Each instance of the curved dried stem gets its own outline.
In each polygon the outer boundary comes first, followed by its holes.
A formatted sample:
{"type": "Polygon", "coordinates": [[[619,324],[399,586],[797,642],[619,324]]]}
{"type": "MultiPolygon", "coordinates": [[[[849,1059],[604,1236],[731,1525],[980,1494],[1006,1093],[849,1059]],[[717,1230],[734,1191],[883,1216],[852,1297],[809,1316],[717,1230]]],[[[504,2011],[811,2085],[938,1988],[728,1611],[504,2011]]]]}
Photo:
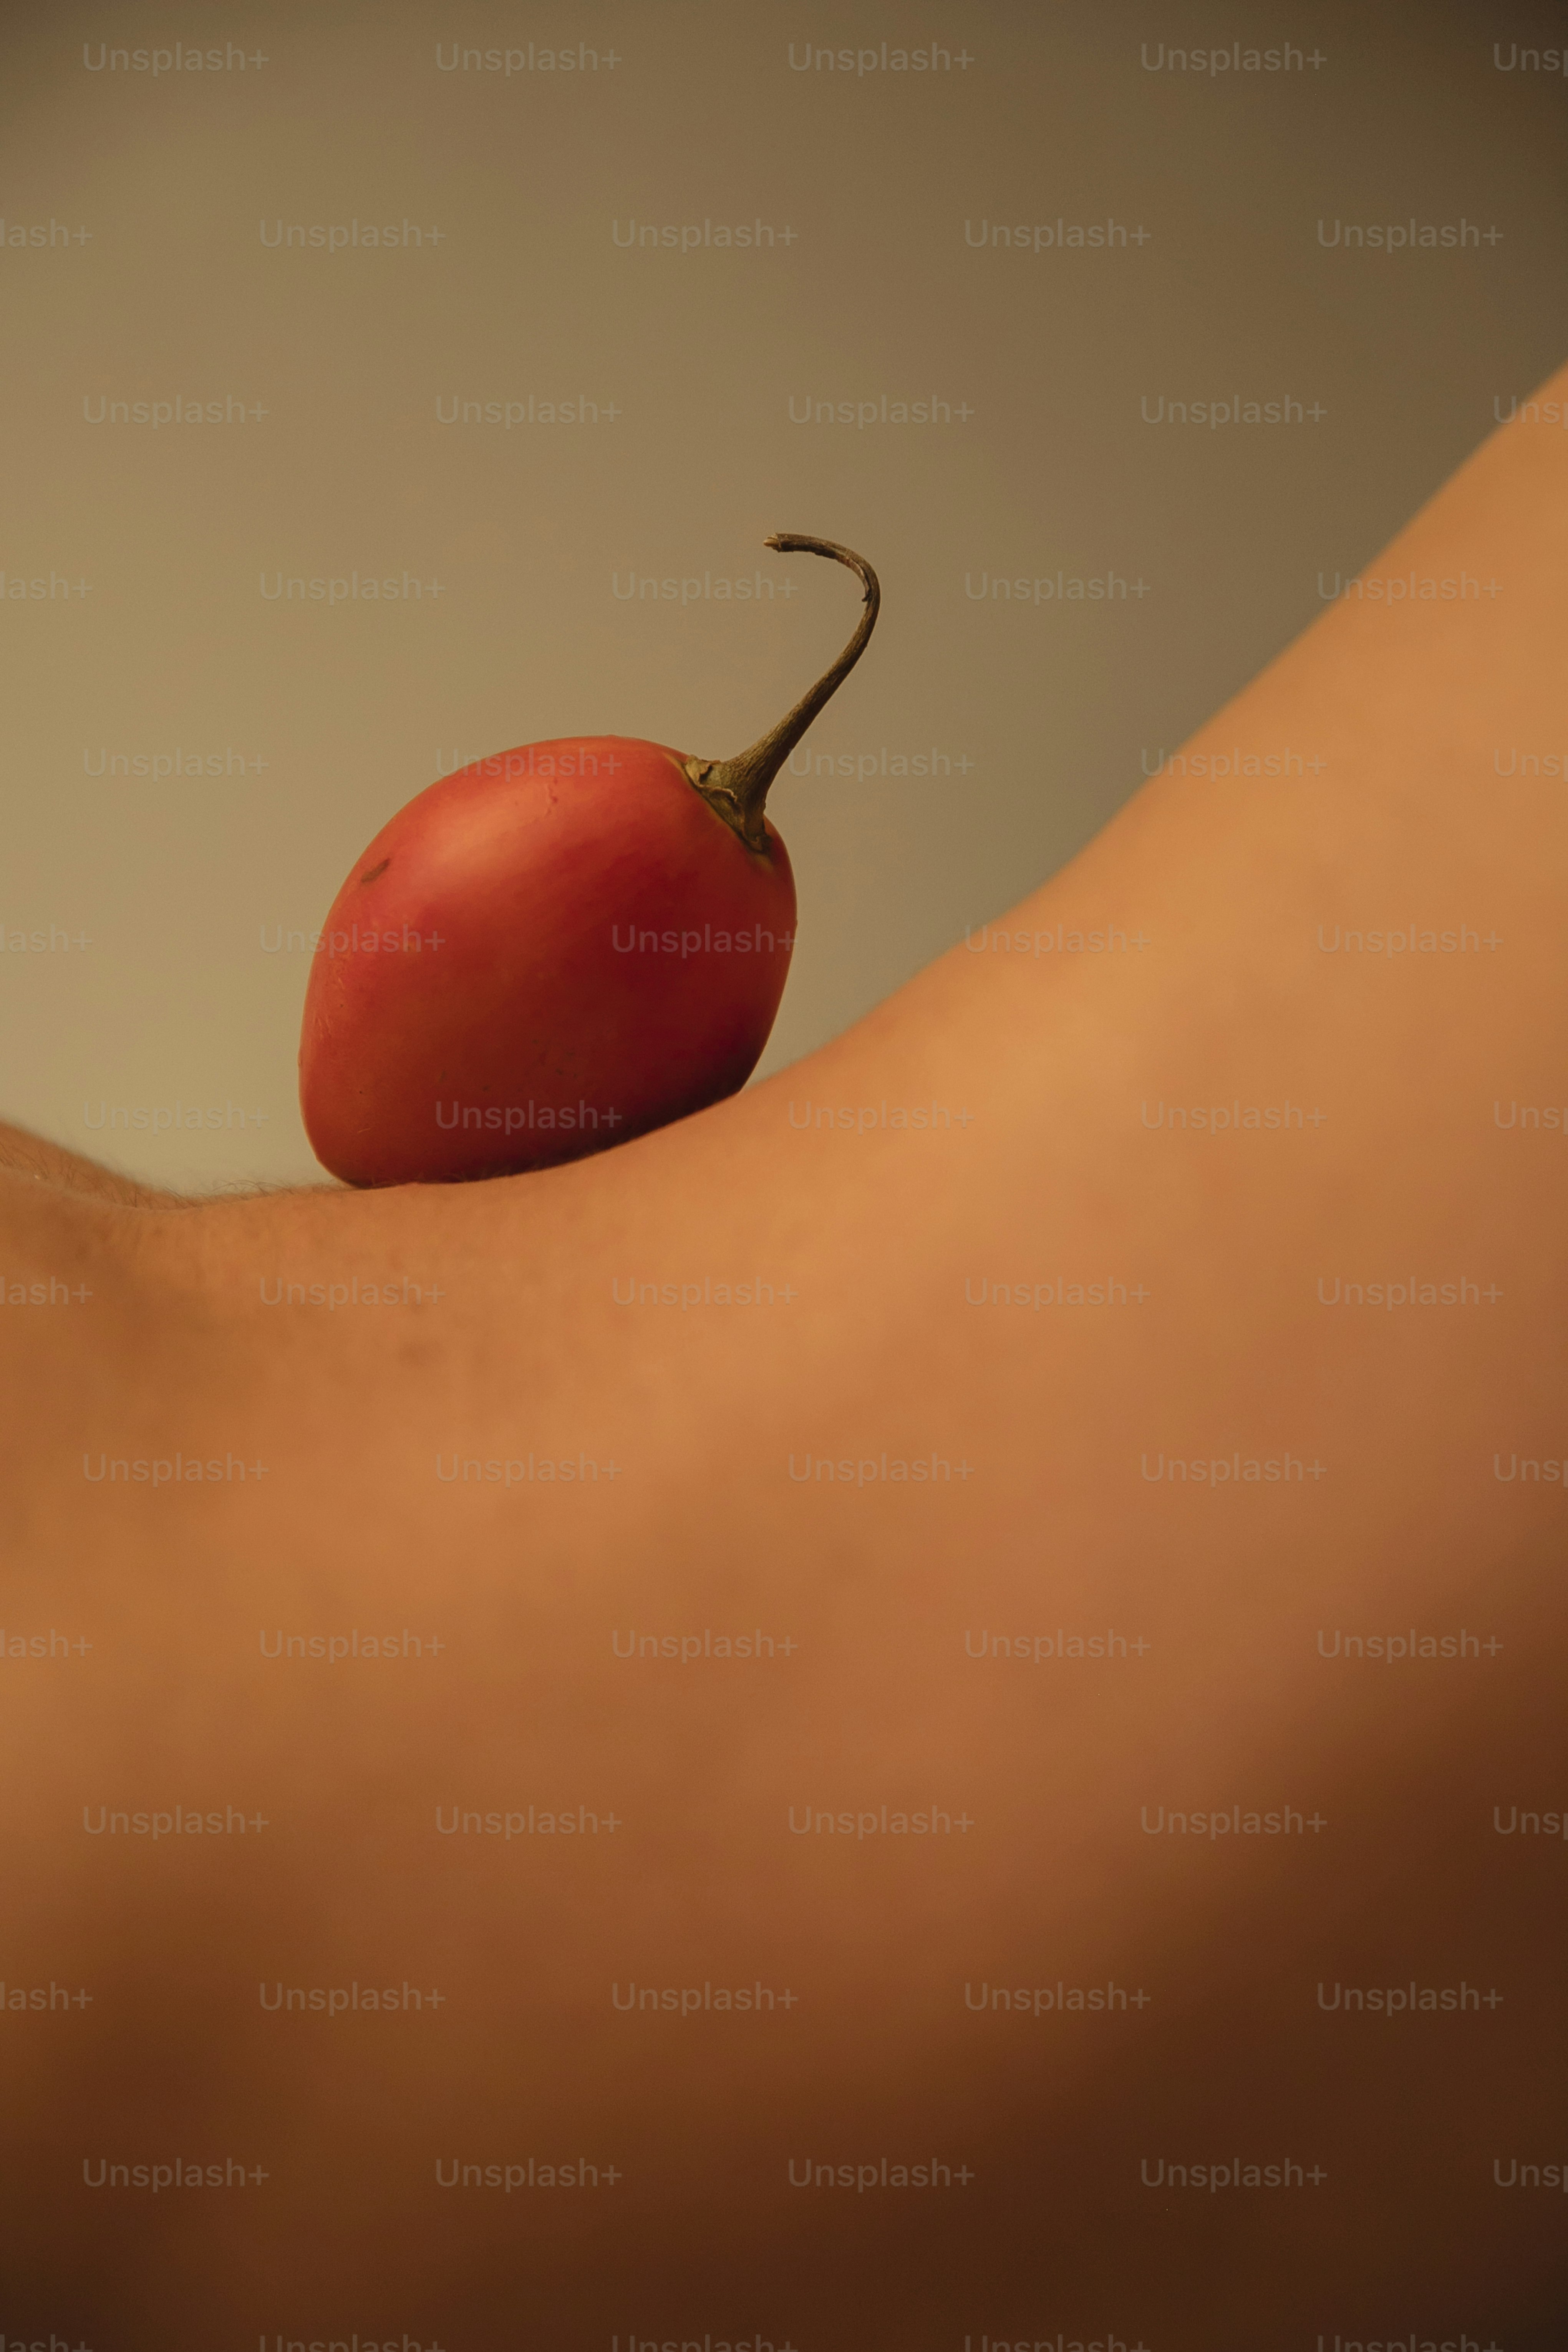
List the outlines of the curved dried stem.
{"type": "Polygon", "coordinates": [[[784,761],[858,660],[872,634],[879,610],[880,592],[876,573],[862,557],[839,544],[806,535],[780,532],[763,543],[780,552],[805,551],[835,559],[855,571],[864,584],[864,608],[857,629],[837,661],[773,728],[744,752],[726,761],[686,761],[683,769],[693,785],[753,852],[770,855],[763,814],[768,790],[784,761]]]}

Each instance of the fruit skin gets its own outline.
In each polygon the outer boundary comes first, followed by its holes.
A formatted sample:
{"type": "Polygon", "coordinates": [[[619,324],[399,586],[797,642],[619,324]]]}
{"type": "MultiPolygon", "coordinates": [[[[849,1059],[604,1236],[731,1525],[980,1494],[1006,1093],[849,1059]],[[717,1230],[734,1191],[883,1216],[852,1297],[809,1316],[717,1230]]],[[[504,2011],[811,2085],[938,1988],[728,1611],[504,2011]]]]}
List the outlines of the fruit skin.
{"type": "Polygon", "coordinates": [[[845,564],[862,583],[862,614],[839,656],[773,729],[731,760],[699,760],[640,740],[588,736],[525,746],[454,772],[412,801],[370,845],[336,898],[310,973],[300,1057],[301,1104],[308,1135],[325,1167],[354,1185],[468,1180],[571,1160],[704,1108],[742,1087],[763,1048],[784,989],[795,934],[795,901],[787,853],[763,811],[769,787],[789,753],[857,664],[876,625],[881,593],[874,569],[850,548],[807,534],[776,533],[764,543],[778,553],[807,552],[845,564]]]}
{"type": "Polygon", "coordinates": [[[795,885],[784,843],[768,824],[769,856],[752,850],[683,773],[686,754],[640,740],[601,735],[531,744],[447,776],[407,803],[365,849],[332,905],[310,975],[300,1056],[301,1109],[312,1149],[330,1172],[358,1187],[481,1178],[573,1160],[698,1110],[738,1090],[762,1055],[785,984],[795,924],[795,885]]]}

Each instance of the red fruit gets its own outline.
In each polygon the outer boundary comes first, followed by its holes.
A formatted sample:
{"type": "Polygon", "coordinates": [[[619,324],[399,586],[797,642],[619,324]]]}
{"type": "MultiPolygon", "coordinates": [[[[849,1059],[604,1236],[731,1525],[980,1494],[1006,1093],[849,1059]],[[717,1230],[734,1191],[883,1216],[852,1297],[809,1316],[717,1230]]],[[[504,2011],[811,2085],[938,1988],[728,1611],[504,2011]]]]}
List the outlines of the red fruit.
{"type": "Polygon", "coordinates": [[[572,1160],[691,1113],[740,1089],[766,1045],[787,975],[796,914],[785,845],[763,813],[775,772],[864,650],[880,606],[877,577],[861,558],[830,541],[781,533],[768,546],[831,556],[854,568],[866,586],[862,619],[840,658],[780,724],[738,759],[716,764],[637,739],[590,736],[536,744],[478,762],[431,785],[396,814],[368,846],[333,903],[308,984],[300,1059],[303,1122],[319,1160],[335,1175],[357,1186],[471,1179],[572,1160]]]}

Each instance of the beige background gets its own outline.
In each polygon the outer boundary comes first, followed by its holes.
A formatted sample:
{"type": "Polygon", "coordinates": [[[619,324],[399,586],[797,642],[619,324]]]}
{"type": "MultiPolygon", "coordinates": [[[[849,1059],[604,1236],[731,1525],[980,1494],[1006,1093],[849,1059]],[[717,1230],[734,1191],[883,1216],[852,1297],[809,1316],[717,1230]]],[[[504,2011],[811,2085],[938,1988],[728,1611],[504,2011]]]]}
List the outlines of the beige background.
{"type": "Polygon", "coordinates": [[[0,571],[90,581],[87,597],[2,603],[5,932],[56,928],[91,945],[0,958],[5,1115],[153,1178],[204,1185],[317,1173],[297,1116],[294,1062],[307,961],[260,942],[319,924],[353,857],[392,812],[459,758],[576,730],[642,734],[713,757],[749,743],[838,650],[857,605],[847,577],[760,548],[772,530],[816,531],[859,547],[881,572],[885,614],[868,658],[808,741],[822,753],[942,751],[974,764],[938,782],[783,778],[771,804],[800,879],[803,936],[764,1072],[810,1049],[1067,859],[1188,731],[1320,611],[1318,574],[1351,573],[1563,352],[1565,79],[1497,68],[1493,48],[1568,39],[1561,6],[1164,10],[1151,6],[373,6],[39,10],[5,32],[2,215],[91,231],[67,249],[0,248],[5,481],[0,571]],[[1477,252],[1388,255],[1321,248],[1317,221],[1472,220],[1503,234],[1477,252]],[[1148,581],[1142,601],[1064,609],[970,601],[964,577],[1061,571],[1148,581]],[[1320,68],[1212,78],[1144,69],[1141,47],[1234,39],[1321,51],[1320,68]],[[963,224],[1058,217],[1152,230],[1125,252],[972,250],[963,224]],[[617,250],[610,225],[762,219],[797,236],[771,253],[617,250]],[[440,581],[435,603],[289,605],[262,598],[259,577],[353,572],[440,581]],[[769,604],[617,602],[611,575],[749,575],[759,567],[800,593],[769,604]],[[404,220],[444,232],[420,250],[268,251],[259,224],[404,220]],[[218,73],[89,72],[83,48],[235,40],[267,63],[218,73]],[[931,76],[793,71],[789,50],[938,41],[973,62],[931,76]],[[1318,401],[1320,422],[1214,430],[1144,423],[1142,399],[1318,401]],[[444,426],[436,401],[578,396],[620,410],[595,425],[444,426]],[[620,62],[576,75],[440,71],[437,51],[585,41],[620,62]],[[966,402],[970,419],[904,428],[794,425],[788,402],[879,399],[966,402]],[[98,1108],[178,1103],[266,1114],[220,1134],[97,1133],[98,1108]],[[241,425],[90,424],[83,404],[175,397],[265,407],[241,425]],[[93,777],[100,758],[182,752],[265,761],[226,778],[93,777]]]}

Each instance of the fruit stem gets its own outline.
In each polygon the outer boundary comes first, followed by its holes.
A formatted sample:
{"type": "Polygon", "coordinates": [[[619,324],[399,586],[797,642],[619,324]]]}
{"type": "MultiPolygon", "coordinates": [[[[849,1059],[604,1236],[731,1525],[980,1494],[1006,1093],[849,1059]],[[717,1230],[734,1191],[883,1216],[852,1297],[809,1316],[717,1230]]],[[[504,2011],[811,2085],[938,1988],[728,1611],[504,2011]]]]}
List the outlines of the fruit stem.
{"type": "Polygon", "coordinates": [[[863,558],[837,543],[801,534],[779,533],[763,543],[780,552],[805,551],[835,559],[855,571],[864,584],[864,610],[853,636],[832,667],[774,727],[743,753],[725,761],[687,760],[683,769],[691,783],[752,851],[770,856],[763,811],[770,786],[787,757],[858,661],[872,634],[879,610],[880,592],[876,573],[863,558]]]}

